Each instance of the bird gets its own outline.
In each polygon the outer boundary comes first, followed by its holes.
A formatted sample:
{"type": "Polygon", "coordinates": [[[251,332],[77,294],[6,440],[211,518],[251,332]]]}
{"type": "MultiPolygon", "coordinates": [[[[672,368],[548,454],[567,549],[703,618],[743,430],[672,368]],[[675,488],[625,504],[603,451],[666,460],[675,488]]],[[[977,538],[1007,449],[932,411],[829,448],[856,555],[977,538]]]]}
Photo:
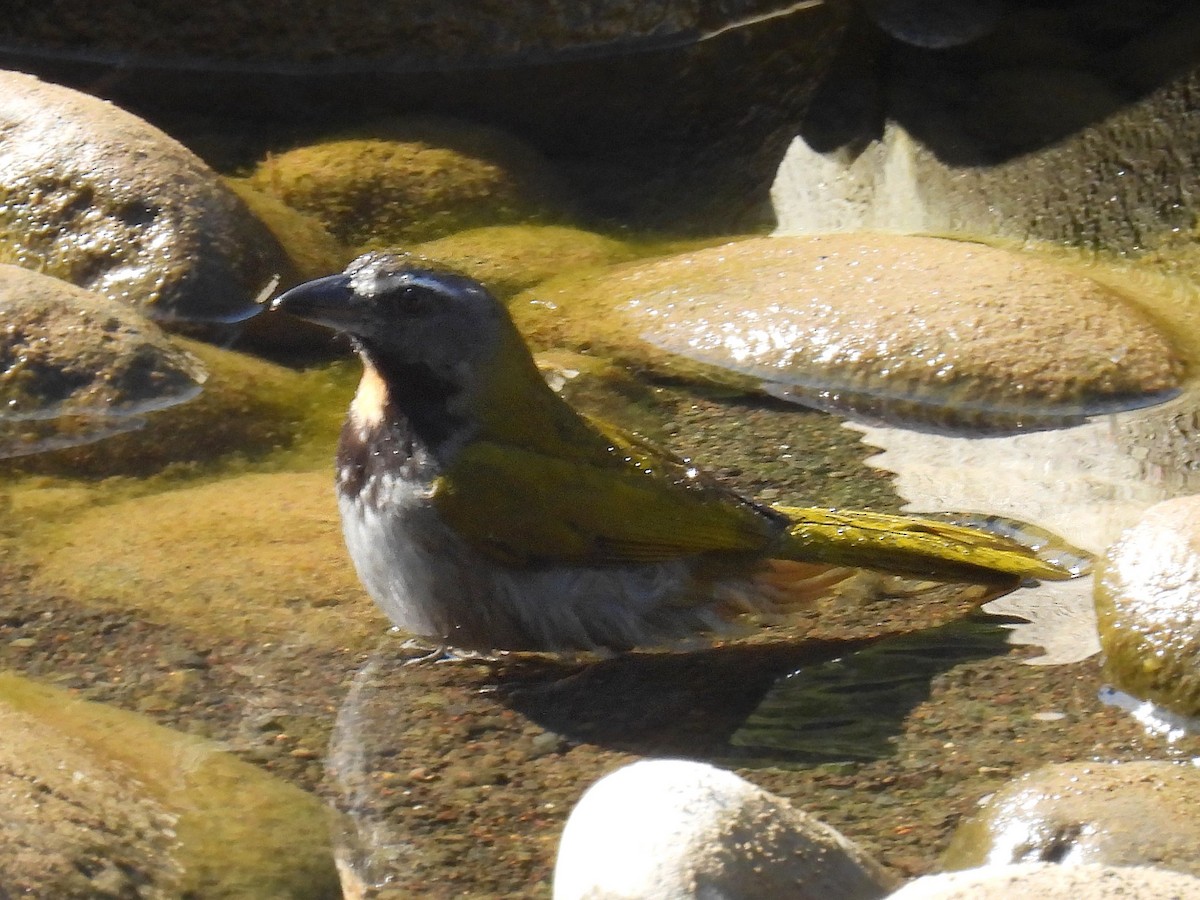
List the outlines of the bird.
{"type": "Polygon", "coordinates": [[[439,646],[469,651],[618,652],[727,633],[749,615],[778,616],[805,609],[857,567],[944,581],[972,581],[1010,589],[1027,580],[1072,578],[1079,569],[1043,559],[1017,540],[979,528],[904,515],[768,505],[742,496],[691,461],[575,409],[548,385],[507,310],[481,283],[408,254],[375,251],[356,258],[344,271],[294,286],[274,299],[271,308],[346,334],[362,363],[362,375],[340,434],[336,455],[336,490],[346,547],[363,586],[396,627],[439,646]]]}

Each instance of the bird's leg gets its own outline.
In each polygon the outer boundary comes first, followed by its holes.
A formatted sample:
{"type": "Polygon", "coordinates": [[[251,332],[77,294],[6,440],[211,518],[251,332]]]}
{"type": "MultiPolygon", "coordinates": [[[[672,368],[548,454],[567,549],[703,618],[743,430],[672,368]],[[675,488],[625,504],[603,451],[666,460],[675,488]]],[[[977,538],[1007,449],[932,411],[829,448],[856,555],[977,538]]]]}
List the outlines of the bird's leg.
{"type": "Polygon", "coordinates": [[[489,653],[455,647],[445,641],[440,641],[431,647],[428,643],[419,638],[407,638],[401,645],[401,649],[417,651],[418,655],[405,659],[401,665],[421,665],[430,663],[443,664],[469,662],[495,662],[505,651],[489,653]]]}
{"type": "Polygon", "coordinates": [[[404,650],[414,650],[419,651],[417,655],[405,659],[402,665],[407,666],[436,662],[447,656],[449,648],[445,643],[439,643],[431,649],[419,639],[413,638],[404,642],[400,647],[404,650]]]}

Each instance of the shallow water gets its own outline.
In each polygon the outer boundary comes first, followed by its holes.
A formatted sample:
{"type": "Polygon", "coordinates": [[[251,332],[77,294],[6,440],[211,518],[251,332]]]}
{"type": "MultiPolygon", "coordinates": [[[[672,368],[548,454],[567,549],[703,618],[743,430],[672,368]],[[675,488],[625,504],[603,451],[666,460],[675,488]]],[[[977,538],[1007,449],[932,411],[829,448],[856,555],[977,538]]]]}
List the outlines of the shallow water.
{"type": "MultiPolygon", "coordinates": [[[[0,664],[218,741],[240,756],[332,801],[351,815],[338,839],[343,861],[381,896],[544,896],[559,830],[574,801],[599,775],[640,756],[685,756],[732,765],[858,840],[903,876],[931,871],[958,818],[1005,781],[1050,760],[1184,758],[1200,755],[1200,739],[1148,733],[1133,716],[1104,702],[1087,579],[1021,590],[986,607],[1030,622],[967,619],[988,596],[980,589],[865,577],[846,584],[797,630],[773,629],[711,647],[574,660],[528,654],[404,666],[414,655],[361,594],[342,551],[331,490],[333,441],[357,373],[354,364],[340,363],[304,372],[288,389],[297,421],[289,439],[265,454],[228,454],[111,479],[9,474],[0,508],[0,664]]],[[[1072,429],[975,439],[858,425],[774,400],[721,397],[652,382],[635,391],[601,383],[575,399],[692,457],[750,495],[780,504],[997,513],[1031,522],[1099,553],[1151,503],[1197,490],[1200,393],[1193,384],[1165,405],[1095,419],[1072,429]]],[[[1087,270],[1126,292],[1165,326],[1195,373],[1200,356],[1199,301],[1186,287],[1130,269],[1087,270]]]]}

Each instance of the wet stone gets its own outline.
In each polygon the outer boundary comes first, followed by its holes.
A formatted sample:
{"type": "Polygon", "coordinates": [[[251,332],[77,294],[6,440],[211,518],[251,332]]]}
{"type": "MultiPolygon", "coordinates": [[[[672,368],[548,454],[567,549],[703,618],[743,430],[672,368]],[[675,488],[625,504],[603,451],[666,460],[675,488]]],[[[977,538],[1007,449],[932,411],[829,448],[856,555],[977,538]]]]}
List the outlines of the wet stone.
{"type": "Polygon", "coordinates": [[[0,261],[36,269],[139,308],[158,319],[206,323],[231,323],[255,313],[254,297],[285,264],[281,251],[267,230],[200,159],[164,133],[111,103],[16,72],[0,72],[0,261]]]}
{"type": "Polygon", "coordinates": [[[1200,771],[1190,765],[1161,761],[1141,761],[1116,764],[1077,762],[1048,766],[1017,779],[986,800],[975,815],[959,826],[942,862],[948,869],[963,869],[986,865],[1041,862],[1122,866],[1153,865],[1200,877],[1200,821],[1195,814],[1200,798],[1200,771]]]}
{"type": "Polygon", "coordinates": [[[866,900],[884,895],[893,882],[869,856],[832,828],[730,772],[701,763],[678,760],[644,760],[607,775],[589,789],[574,808],[564,830],[556,864],[553,895],[556,900],[604,897],[687,897],[691,896],[824,898],[828,900],[866,900]]]}
{"type": "Polygon", "coordinates": [[[663,369],[672,367],[637,347],[639,339],[682,358],[758,380],[773,394],[819,408],[933,428],[1003,431],[1074,424],[1088,415],[1147,405],[1177,392],[1183,367],[1166,338],[1123,297],[1082,275],[1027,255],[964,242],[900,235],[836,234],[807,237],[752,239],[644,263],[621,266],[598,275],[554,281],[520,295],[514,302],[514,316],[537,340],[587,343],[663,369]],[[572,318],[588,319],[588,327],[563,325],[572,318]]]}
{"type": "Polygon", "coordinates": [[[1107,676],[1122,690],[1183,716],[1200,716],[1200,495],[1167,500],[1151,507],[1137,524],[1125,531],[1107,553],[1095,585],[1095,600],[1107,676]]]}
{"type": "Polygon", "coordinates": [[[186,401],[197,395],[207,376],[202,362],[173,343],[159,328],[130,307],[52,277],[0,263],[0,449],[0,458],[82,443],[140,424],[137,416],[186,401]]]}
{"type": "Polygon", "coordinates": [[[1010,900],[1015,896],[1033,896],[1045,900],[1125,900],[1129,898],[1188,898],[1200,896],[1200,880],[1189,876],[1144,866],[1130,867],[1038,863],[1006,866],[988,866],[961,872],[952,872],[920,878],[890,896],[890,900],[1010,900]]]}

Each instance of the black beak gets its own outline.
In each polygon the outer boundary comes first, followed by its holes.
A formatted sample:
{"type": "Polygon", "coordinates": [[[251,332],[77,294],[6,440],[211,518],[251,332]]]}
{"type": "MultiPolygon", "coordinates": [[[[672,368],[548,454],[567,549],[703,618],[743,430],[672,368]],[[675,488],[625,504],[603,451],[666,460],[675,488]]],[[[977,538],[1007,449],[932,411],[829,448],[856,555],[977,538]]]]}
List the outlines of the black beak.
{"type": "Polygon", "coordinates": [[[335,274],[306,282],[289,289],[274,299],[271,305],[272,311],[281,311],[311,322],[341,331],[350,331],[361,325],[369,304],[352,289],[350,276],[343,274],[335,274]]]}

